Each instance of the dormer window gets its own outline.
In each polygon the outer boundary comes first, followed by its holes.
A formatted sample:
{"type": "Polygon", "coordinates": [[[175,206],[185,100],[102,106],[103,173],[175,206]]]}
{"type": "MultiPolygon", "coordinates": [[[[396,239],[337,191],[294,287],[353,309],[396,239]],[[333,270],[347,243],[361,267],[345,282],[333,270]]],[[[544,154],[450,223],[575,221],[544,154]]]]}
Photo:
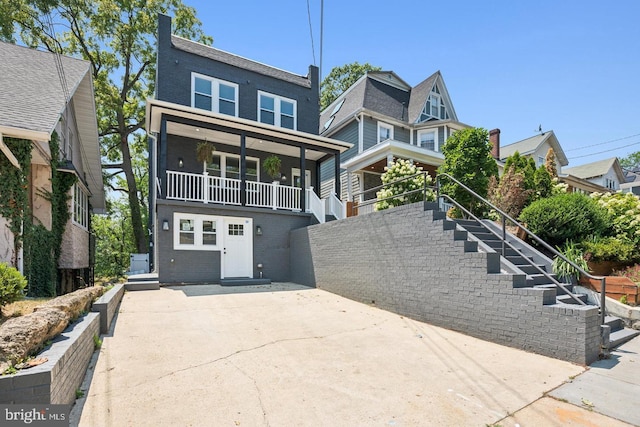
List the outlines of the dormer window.
{"type": "Polygon", "coordinates": [[[434,119],[438,119],[442,120],[449,119],[449,115],[446,107],[444,103],[439,89],[437,85],[434,85],[432,90],[424,106],[419,118],[418,122],[422,122],[434,119]]]}

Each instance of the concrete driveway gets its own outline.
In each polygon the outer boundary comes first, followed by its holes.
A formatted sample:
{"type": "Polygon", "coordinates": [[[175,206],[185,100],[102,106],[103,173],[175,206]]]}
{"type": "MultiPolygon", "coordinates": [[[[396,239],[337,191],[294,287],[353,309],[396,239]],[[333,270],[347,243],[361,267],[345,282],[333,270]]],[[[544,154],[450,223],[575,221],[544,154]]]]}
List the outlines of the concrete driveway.
{"type": "Polygon", "coordinates": [[[291,284],[229,288],[212,285],[166,287],[159,290],[125,293],[112,335],[105,336],[98,357],[90,371],[85,398],[79,399],[71,418],[83,426],[398,426],[575,425],[619,426],[625,424],[544,395],[584,371],[584,367],[490,343],[422,323],[326,292],[291,284]]]}

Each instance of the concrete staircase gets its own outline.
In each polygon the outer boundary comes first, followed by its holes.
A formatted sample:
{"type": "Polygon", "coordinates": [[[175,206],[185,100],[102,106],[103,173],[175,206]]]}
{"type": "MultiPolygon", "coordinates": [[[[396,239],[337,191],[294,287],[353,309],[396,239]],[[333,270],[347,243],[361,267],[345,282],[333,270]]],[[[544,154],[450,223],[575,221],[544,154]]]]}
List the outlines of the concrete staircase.
{"type": "MultiPolygon", "coordinates": [[[[453,221],[462,229],[466,231],[472,240],[476,239],[484,245],[492,249],[501,256],[501,269],[511,273],[527,275],[523,287],[548,289],[555,290],[556,294],[555,302],[561,304],[579,304],[578,300],[590,305],[599,305],[596,301],[590,300],[587,294],[574,291],[574,285],[569,283],[562,283],[563,287],[557,285],[551,278],[559,281],[552,271],[552,261],[537,250],[512,234],[507,233],[504,245],[501,238],[503,230],[493,222],[488,220],[479,221],[473,220],[457,219],[453,221]]],[[[622,319],[612,316],[606,316],[604,323],[610,327],[609,349],[614,348],[640,334],[640,331],[625,328],[622,319]]]]}
{"type": "Polygon", "coordinates": [[[146,273],[144,274],[133,274],[128,276],[128,280],[125,284],[125,290],[128,291],[155,290],[160,289],[160,285],[158,279],[158,275],[154,273],[146,273]]]}

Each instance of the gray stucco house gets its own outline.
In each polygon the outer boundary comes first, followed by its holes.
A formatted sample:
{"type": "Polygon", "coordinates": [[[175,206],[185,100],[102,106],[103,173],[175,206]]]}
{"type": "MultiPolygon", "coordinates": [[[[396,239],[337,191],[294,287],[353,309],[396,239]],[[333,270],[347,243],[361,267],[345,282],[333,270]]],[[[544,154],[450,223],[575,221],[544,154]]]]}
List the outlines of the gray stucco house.
{"type": "MultiPolygon", "coordinates": [[[[339,173],[335,173],[336,168],[332,159],[322,165],[322,195],[329,195],[335,189],[335,176],[339,176],[341,200],[352,200],[352,196],[381,184],[380,175],[384,172],[384,168],[396,158],[410,159],[434,176],[437,167],[443,163],[442,145],[454,131],[470,127],[459,121],[444,80],[439,70],[413,88],[392,71],[367,72],[323,111],[320,118],[320,135],[354,144],[340,158],[339,173]]],[[[357,195],[358,200],[375,198],[375,192],[357,195]]]]}
{"type": "Polygon", "coordinates": [[[340,155],[352,145],[318,135],[319,103],[319,79],[317,67],[310,66],[306,76],[294,74],[171,34],[171,18],[160,14],[158,29],[157,81],[155,98],[147,101],[146,124],[150,142],[150,218],[152,265],[161,283],[192,282],[217,282],[241,278],[265,278],[281,281],[290,279],[289,230],[325,221],[327,214],[340,218],[345,210],[335,197],[319,198],[320,163],[335,159],[335,165],[340,163],[340,155]],[[264,168],[265,158],[275,154],[281,161],[280,173],[275,183],[264,168]],[[209,161],[198,162],[195,148],[203,142],[212,143],[215,149],[209,161]]]}

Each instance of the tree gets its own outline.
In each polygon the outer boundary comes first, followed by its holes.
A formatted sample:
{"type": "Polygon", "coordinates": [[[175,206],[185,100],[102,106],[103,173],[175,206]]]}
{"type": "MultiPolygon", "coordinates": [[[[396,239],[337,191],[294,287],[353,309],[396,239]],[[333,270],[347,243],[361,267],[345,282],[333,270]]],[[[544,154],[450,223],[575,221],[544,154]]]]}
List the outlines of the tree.
{"type": "MultiPolygon", "coordinates": [[[[444,162],[439,169],[439,173],[447,173],[468,187],[483,198],[487,197],[489,178],[498,175],[498,170],[495,160],[491,155],[491,145],[488,130],[480,128],[469,128],[456,132],[447,139],[443,147],[444,162]]],[[[450,196],[473,213],[482,213],[484,209],[481,203],[460,186],[452,182],[447,182],[446,176],[443,180],[441,191],[450,196]]]]}
{"type": "Polygon", "coordinates": [[[368,71],[380,71],[381,67],[372,66],[368,63],[360,64],[357,61],[352,63],[334,67],[328,75],[324,79],[321,84],[320,107],[321,111],[328,107],[329,105],[368,71]]]}
{"type": "Polygon", "coordinates": [[[137,158],[146,158],[146,139],[143,134],[145,113],[145,100],[154,94],[156,54],[157,13],[174,14],[175,34],[209,44],[213,40],[203,34],[194,9],[183,4],[181,0],[150,0],[143,2],[132,2],[124,0],[98,0],[91,2],[78,2],[74,0],[1,1],[3,12],[0,22],[0,38],[11,41],[18,39],[29,47],[43,47],[52,52],[78,57],[89,61],[94,84],[102,155],[109,163],[102,168],[111,172],[105,176],[106,184],[114,191],[127,195],[136,252],[147,252],[147,228],[144,219],[144,195],[148,190],[141,190],[146,184],[136,173],[137,158]]]}
{"type": "Polygon", "coordinates": [[[507,168],[499,179],[492,175],[489,180],[489,186],[488,197],[489,201],[512,218],[517,218],[522,210],[526,205],[531,196],[532,190],[524,188],[524,177],[522,173],[515,171],[515,168],[507,168]]]}
{"type": "Polygon", "coordinates": [[[513,167],[515,173],[522,173],[524,180],[524,189],[534,189],[534,176],[536,169],[535,161],[532,158],[521,156],[517,150],[515,153],[505,159],[504,172],[513,167]]]}
{"type": "Polygon", "coordinates": [[[620,159],[619,162],[622,167],[626,169],[635,170],[640,169],[640,151],[632,153],[625,157],[620,159]]]}

